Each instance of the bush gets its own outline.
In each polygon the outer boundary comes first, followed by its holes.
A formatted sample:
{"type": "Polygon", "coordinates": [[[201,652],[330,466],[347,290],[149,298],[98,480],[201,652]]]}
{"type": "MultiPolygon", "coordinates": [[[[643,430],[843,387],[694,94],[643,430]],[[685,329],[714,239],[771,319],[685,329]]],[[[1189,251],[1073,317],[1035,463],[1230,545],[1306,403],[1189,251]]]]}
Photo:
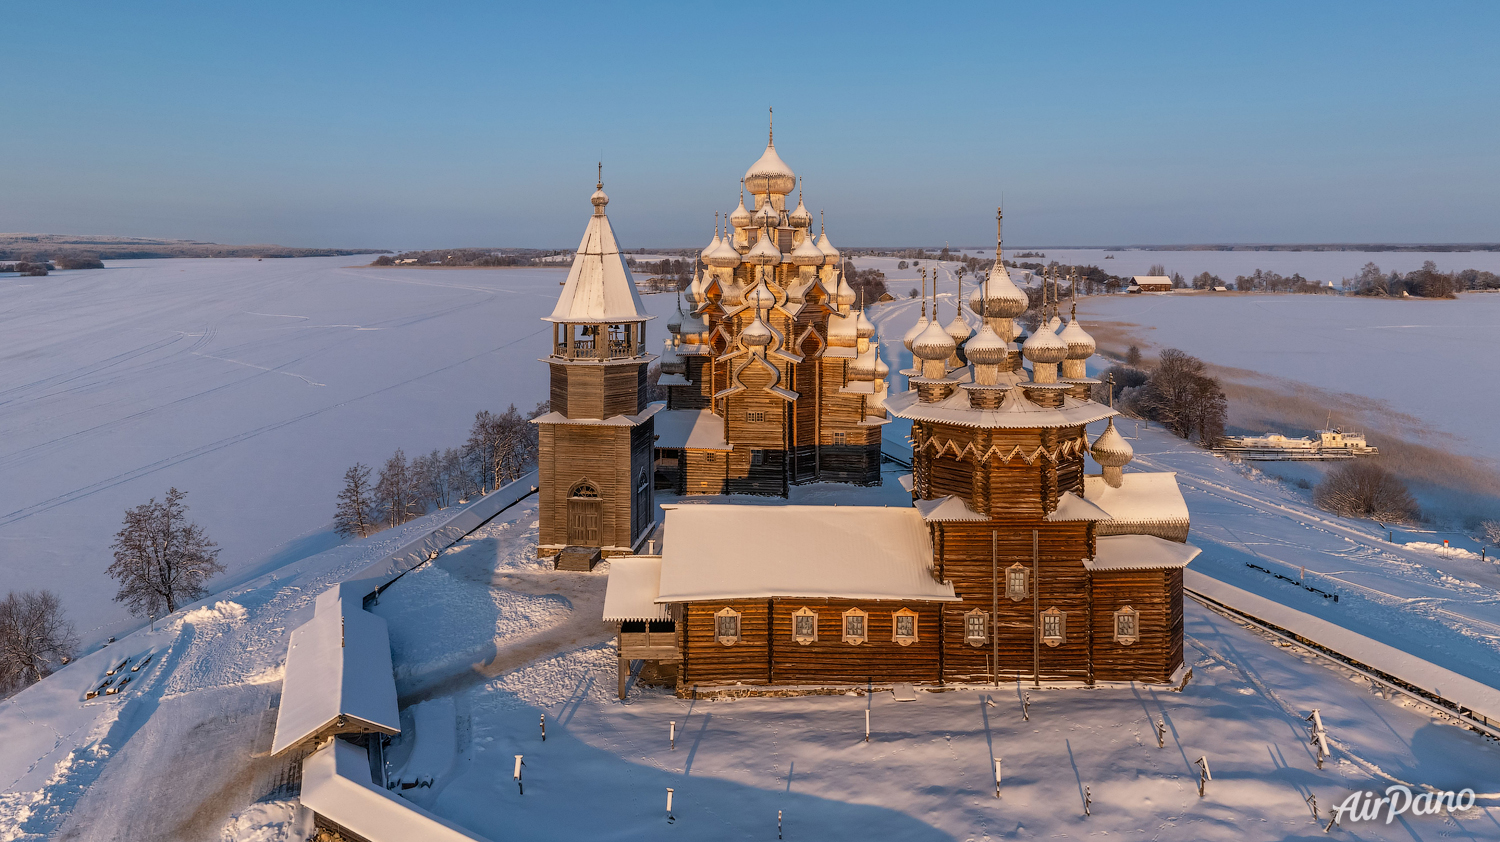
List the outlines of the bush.
{"type": "Polygon", "coordinates": [[[1405,484],[1388,471],[1371,461],[1357,460],[1340,465],[1333,470],[1314,488],[1314,505],[1341,516],[1367,518],[1384,521],[1403,522],[1418,519],[1420,508],[1410,494],[1405,484]]]}

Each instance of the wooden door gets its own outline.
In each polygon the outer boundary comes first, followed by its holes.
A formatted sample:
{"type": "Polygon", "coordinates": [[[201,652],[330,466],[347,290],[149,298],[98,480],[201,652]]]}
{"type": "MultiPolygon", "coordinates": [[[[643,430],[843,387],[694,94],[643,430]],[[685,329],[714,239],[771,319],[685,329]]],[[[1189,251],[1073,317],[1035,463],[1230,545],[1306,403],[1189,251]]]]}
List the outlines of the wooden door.
{"type": "Polygon", "coordinates": [[[600,528],[602,513],[602,505],[596,489],[588,485],[583,485],[576,489],[570,497],[568,503],[568,544],[579,546],[600,546],[600,528]]]}

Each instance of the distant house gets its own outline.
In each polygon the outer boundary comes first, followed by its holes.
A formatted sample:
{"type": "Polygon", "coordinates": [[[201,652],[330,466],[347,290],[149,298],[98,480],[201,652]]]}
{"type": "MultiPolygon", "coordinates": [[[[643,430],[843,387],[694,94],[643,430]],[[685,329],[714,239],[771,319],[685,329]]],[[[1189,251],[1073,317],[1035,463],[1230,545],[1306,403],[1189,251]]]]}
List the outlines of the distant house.
{"type": "Polygon", "coordinates": [[[404,258],[394,261],[398,265],[402,265],[413,264],[417,263],[417,259],[413,258],[404,258]]]}
{"type": "Polygon", "coordinates": [[[1126,291],[1135,293],[1146,292],[1169,292],[1172,288],[1171,278],[1166,276],[1133,276],[1131,287],[1126,291]]]}

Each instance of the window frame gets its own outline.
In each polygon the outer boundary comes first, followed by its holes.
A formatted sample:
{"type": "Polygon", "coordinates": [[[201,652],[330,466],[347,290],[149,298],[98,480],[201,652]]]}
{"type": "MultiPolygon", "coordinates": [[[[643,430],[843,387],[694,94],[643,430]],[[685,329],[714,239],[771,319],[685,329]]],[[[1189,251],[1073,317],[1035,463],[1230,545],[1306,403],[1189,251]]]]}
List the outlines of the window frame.
{"type": "Polygon", "coordinates": [[[1006,579],[1006,586],[1005,593],[1007,598],[1014,602],[1018,602],[1031,597],[1031,569],[1023,564],[1018,562],[1005,569],[1006,579]],[[1020,574],[1022,578],[1022,583],[1019,589],[1015,588],[1012,580],[1016,574],[1020,574]]]}
{"type": "Polygon", "coordinates": [[[715,637],[718,643],[723,646],[733,646],[741,641],[743,634],[741,613],[727,606],[715,613],[715,637]],[[722,634],[722,628],[720,624],[723,619],[733,619],[734,635],[729,635],[722,634]]]}
{"type": "Polygon", "coordinates": [[[1127,646],[1135,644],[1140,638],[1140,613],[1131,606],[1127,605],[1113,612],[1113,636],[1116,643],[1127,646]],[[1133,633],[1129,634],[1121,634],[1121,619],[1128,619],[1133,633]]]}
{"type": "Polygon", "coordinates": [[[841,619],[841,634],[843,642],[850,645],[859,645],[866,642],[869,636],[869,620],[868,613],[858,608],[852,608],[843,612],[841,619]],[[850,620],[858,617],[860,621],[861,633],[856,635],[850,633],[850,620]]]}
{"type": "Polygon", "coordinates": [[[907,646],[919,641],[919,614],[913,610],[906,607],[892,612],[892,640],[900,646],[907,646]],[[911,634],[908,636],[900,635],[899,630],[901,619],[911,617],[911,634]]]}
{"type": "Polygon", "coordinates": [[[1041,628],[1039,630],[1042,643],[1050,647],[1054,647],[1067,643],[1067,613],[1055,607],[1051,607],[1041,612],[1040,619],[1041,628]],[[1047,634],[1047,628],[1050,620],[1056,620],[1057,634],[1047,634]]]}
{"type": "Polygon", "coordinates": [[[801,645],[809,645],[816,642],[818,638],[818,614],[805,606],[799,608],[791,614],[792,622],[791,629],[793,641],[801,645]],[[801,634],[798,630],[798,622],[800,618],[811,618],[812,631],[810,635],[801,634]]]}
{"type": "Polygon", "coordinates": [[[841,431],[832,432],[832,445],[847,445],[847,432],[841,431]]]}
{"type": "Polygon", "coordinates": [[[750,450],[750,463],[751,467],[762,467],[764,464],[764,449],[757,449],[759,448],[750,450]]]}
{"type": "Polygon", "coordinates": [[[763,410],[747,410],[745,413],[745,423],[764,423],[766,420],[766,412],[763,410]]]}
{"type": "Polygon", "coordinates": [[[966,612],[963,616],[963,627],[965,644],[975,648],[981,648],[989,644],[991,631],[989,612],[976,608],[966,612]],[[970,624],[972,619],[980,619],[982,626],[980,636],[976,637],[970,633],[970,624]]]}

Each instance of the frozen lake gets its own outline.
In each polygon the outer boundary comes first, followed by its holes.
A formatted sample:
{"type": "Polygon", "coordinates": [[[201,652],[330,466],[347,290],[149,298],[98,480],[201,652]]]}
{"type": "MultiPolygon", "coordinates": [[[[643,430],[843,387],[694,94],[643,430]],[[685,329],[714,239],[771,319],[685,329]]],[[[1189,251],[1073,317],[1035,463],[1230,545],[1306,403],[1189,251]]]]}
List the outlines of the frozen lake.
{"type": "Polygon", "coordinates": [[[414,270],[349,268],[367,258],[335,257],[276,260],[202,259],[111,261],[104,270],[58,272],[43,278],[0,277],[4,308],[0,318],[0,453],[0,559],[7,589],[50,588],[60,593],[86,644],[131,625],[105,572],[124,511],[175,486],[189,493],[190,515],[219,543],[228,572],[213,587],[338,543],[330,528],[342,472],[357,461],[377,467],[399,446],[409,455],[463,443],[475,411],[531,406],[546,397],[546,325],[536,319],[552,308],[564,272],[558,269],[414,270]]]}
{"type": "Polygon", "coordinates": [[[1391,409],[1419,420],[1426,431],[1379,412],[1411,438],[1445,446],[1444,433],[1469,452],[1500,463],[1500,441],[1492,434],[1500,408],[1500,398],[1493,387],[1500,379],[1496,329],[1500,324],[1500,295],[1480,293],[1445,302],[1302,295],[1120,295],[1083,299],[1078,311],[1086,326],[1091,322],[1120,322],[1140,326],[1135,332],[1156,348],[1180,348],[1211,363],[1293,380],[1330,391],[1352,393],[1384,401],[1391,409]]]}

